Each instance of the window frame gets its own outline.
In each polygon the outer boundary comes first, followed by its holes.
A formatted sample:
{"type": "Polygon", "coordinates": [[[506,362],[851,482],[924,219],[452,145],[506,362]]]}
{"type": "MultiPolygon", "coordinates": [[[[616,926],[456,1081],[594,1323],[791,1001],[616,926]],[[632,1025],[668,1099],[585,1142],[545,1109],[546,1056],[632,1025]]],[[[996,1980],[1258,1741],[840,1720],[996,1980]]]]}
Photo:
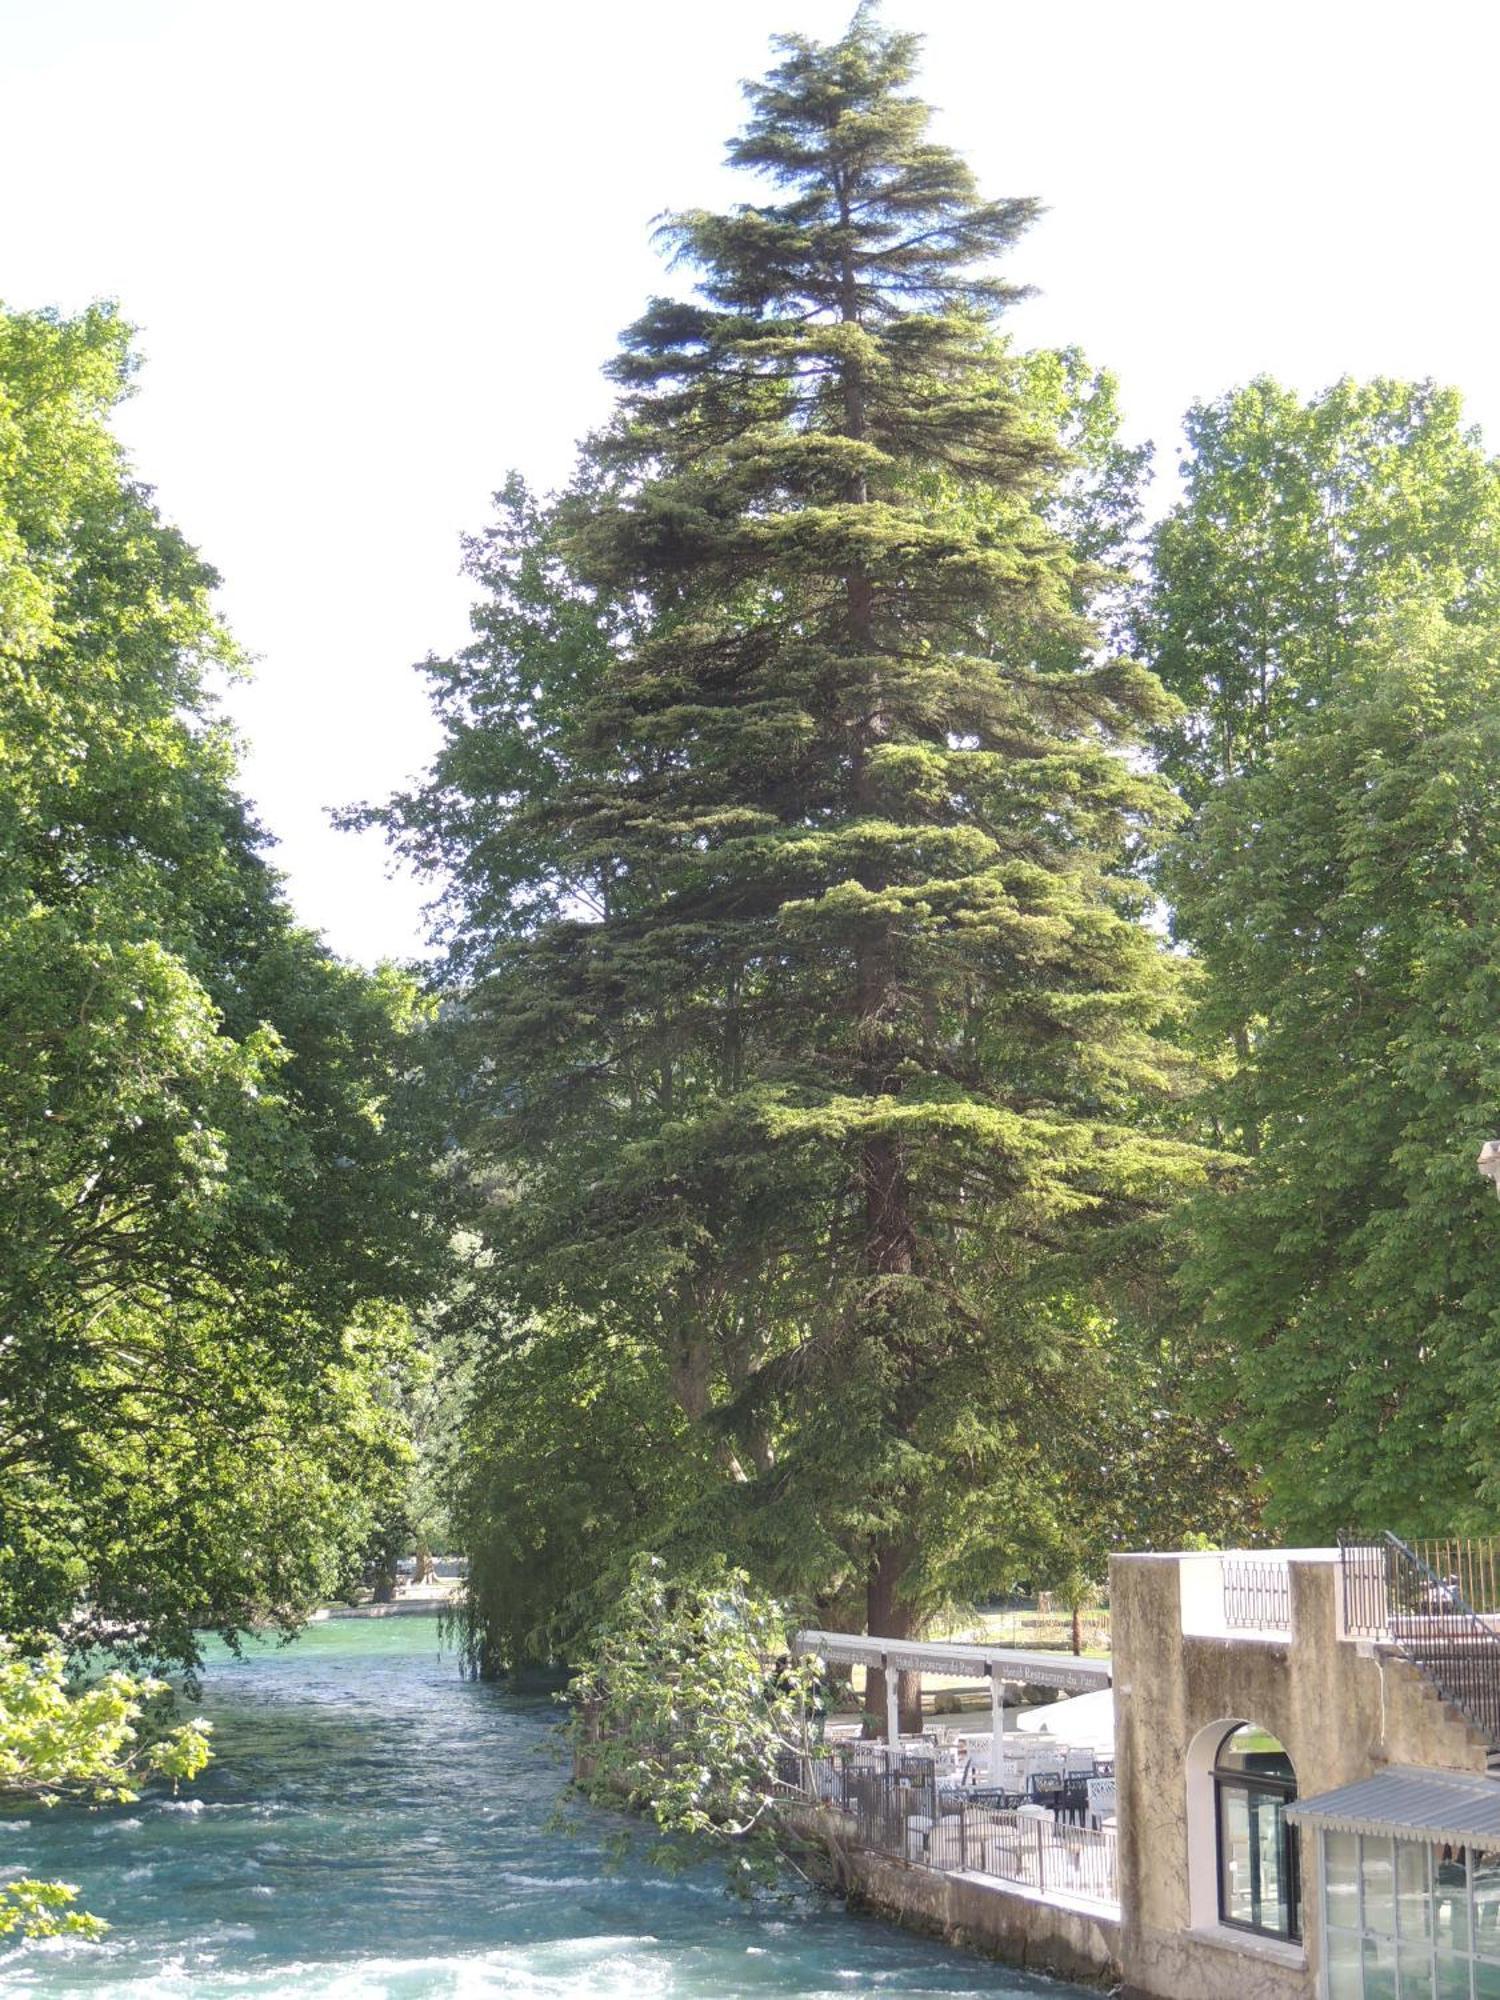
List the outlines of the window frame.
{"type": "MultiPolygon", "coordinates": [[[[1242,1933],[1295,1945],[1302,1944],[1302,1872],[1298,1829],[1285,1818],[1285,1807],[1298,1796],[1296,1777],[1283,1778],[1220,1765],[1226,1745],[1241,1731],[1258,1725],[1242,1721],[1233,1725],[1220,1740],[1211,1769],[1214,1792],[1215,1868],[1219,1924],[1242,1933]],[[1225,1836],[1224,1801],[1226,1790],[1258,1795],[1280,1807],[1279,1851],[1286,1889],[1287,1924],[1285,1928],[1256,1923],[1229,1914],[1228,1875],[1229,1858],[1225,1836]]],[[[1283,1756],[1288,1753],[1275,1737],[1283,1756]]]]}
{"type": "Polygon", "coordinates": [[[1500,1992],[1500,1924],[1487,1930],[1478,1922],[1476,1898],[1477,1860],[1490,1855],[1500,1864],[1500,1850],[1435,1840],[1426,1829],[1395,1827],[1380,1832],[1356,1831],[1352,1827],[1318,1827],[1317,1858],[1323,1945],[1319,1994],[1330,1994],[1336,1946],[1352,1954],[1359,1967],[1360,1991],[1366,1991],[1371,1955],[1384,1955],[1404,1996],[1416,1989],[1421,2000],[1432,2000],[1439,1972],[1459,1967],[1467,1974],[1460,1987],[1465,1996],[1477,1992],[1481,1974],[1491,1975],[1485,1984],[1500,1992]],[[1373,1846],[1384,1860],[1388,1850],[1393,1897],[1391,1929],[1372,1926],[1368,1911],[1367,1854],[1373,1846]],[[1400,1849],[1405,1845],[1425,1854],[1426,1896],[1421,1900],[1425,1914],[1416,1930],[1407,1930],[1400,1849]],[[1352,1878],[1354,1904],[1342,1903],[1337,1923],[1330,1901],[1329,1839],[1336,1835],[1353,1843],[1352,1878]],[[1451,1921],[1446,1934],[1438,1919],[1440,1900],[1458,1892],[1463,1914],[1456,1939],[1451,1921]],[[1462,1884],[1438,1882],[1440,1867],[1462,1865],[1462,1884]]]}

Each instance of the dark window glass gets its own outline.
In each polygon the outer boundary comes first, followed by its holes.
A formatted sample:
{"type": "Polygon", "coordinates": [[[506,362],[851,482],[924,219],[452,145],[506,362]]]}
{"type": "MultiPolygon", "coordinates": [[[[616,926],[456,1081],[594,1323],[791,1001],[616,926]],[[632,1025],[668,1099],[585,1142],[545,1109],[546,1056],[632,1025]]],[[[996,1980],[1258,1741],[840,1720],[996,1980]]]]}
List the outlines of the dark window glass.
{"type": "Polygon", "coordinates": [[[1261,1729],[1241,1724],[1224,1738],[1215,1766],[1219,1862],[1219,1910],[1223,1922],[1267,1935],[1295,1940],[1300,1935],[1297,1831],[1286,1822],[1285,1807],[1296,1795],[1295,1774],[1282,1744],[1261,1729]]]}

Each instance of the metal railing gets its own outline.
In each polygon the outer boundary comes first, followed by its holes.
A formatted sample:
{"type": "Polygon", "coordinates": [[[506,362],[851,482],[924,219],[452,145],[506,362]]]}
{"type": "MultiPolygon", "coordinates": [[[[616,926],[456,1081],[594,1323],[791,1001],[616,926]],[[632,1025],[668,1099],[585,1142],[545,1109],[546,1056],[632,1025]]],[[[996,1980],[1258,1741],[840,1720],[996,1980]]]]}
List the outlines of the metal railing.
{"type": "Polygon", "coordinates": [[[939,1871],[981,1874],[1044,1894],[1062,1894],[1110,1904],[1118,1903],[1117,1844],[1115,1830],[1068,1822],[1070,1813],[1081,1822],[1086,1812],[1086,1783],[1058,1789],[1058,1816],[1023,1810],[1024,1796],[995,1790],[942,1786],[930,1757],[881,1758],[854,1750],[825,1757],[789,1760],[777,1789],[837,1808],[852,1822],[857,1845],[939,1871]]]}
{"type": "Polygon", "coordinates": [[[1371,1538],[1339,1533],[1342,1628],[1347,1636],[1359,1638],[1387,1637],[1389,1632],[1390,1614],[1387,1575],[1390,1554],[1386,1537],[1371,1538]]]}
{"type": "Polygon", "coordinates": [[[1438,1693],[1456,1707],[1482,1735],[1492,1751],[1500,1747],[1500,1636],[1478,1616],[1453,1579],[1432,1567],[1411,1545],[1388,1533],[1379,1538],[1340,1535],[1344,1628],[1349,1635],[1386,1638],[1422,1672],[1438,1693]]]}
{"type": "Polygon", "coordinates": [[[1226,1557],[1221,1561],[1221,1574],[1224,1624],[1229,1629],[1280,1632],[1290,1632],[1290,1593],[1289,1570],[1285,1559],[1226,1557]]]}
{"type": "Polygon", "coordinates": [[[1408,1544],[1418,1558],[1478,1616],[1500,1614],[1500,1540],[1489,1537],[1451,1537],[1412,1538],[1408,1544]]]}

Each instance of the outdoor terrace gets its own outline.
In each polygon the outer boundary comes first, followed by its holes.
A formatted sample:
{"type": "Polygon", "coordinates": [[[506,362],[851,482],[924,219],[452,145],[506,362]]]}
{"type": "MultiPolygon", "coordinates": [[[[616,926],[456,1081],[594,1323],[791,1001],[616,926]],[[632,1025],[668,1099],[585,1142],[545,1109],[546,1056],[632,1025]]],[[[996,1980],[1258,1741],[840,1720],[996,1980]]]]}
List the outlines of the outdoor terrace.
{"type": "Polygon", "coordinates": [[[968,1782],[962,1759],[950,1755],[941,1743],[912,1738],[894,1750],[875,1741],[838,1745],[828,1755],[788,1760],[782,1773],[785,1793],[838,1812],[852,1844],[914,1866],[994,1883],[1042,1900],[1114,1914],[1119,1906],[1112,1758],[1033,1735],[1007,1761],[1002,1786],[968,1782]]]}
{"type": "Polygon", "coordinates": [[[1113,1721],[1110,1662],[1022,1648],[803,1630],[796,1647],[833,1664],[885,1669],[887,1742],[844,1740],[825,1755],[791,1763],[783,1775],[787,1791],[838,1812],[853,1843],[901,1862],[1000,1886],[1025,1896],[1111,1915],[1117,1911],[1118,1883],[1114,1830],[1113,1721]],[[988,1682],[991,1698],[990,1731],[972,1740],[961,1726],[902,1739],[897,1727],[896,1678],[902,1670],[988,1682]],[[1007,1688],[1045,1685],[1075,1699],[1028,1712],[1024,1726],[1007,1729],[1007,1688]]]}

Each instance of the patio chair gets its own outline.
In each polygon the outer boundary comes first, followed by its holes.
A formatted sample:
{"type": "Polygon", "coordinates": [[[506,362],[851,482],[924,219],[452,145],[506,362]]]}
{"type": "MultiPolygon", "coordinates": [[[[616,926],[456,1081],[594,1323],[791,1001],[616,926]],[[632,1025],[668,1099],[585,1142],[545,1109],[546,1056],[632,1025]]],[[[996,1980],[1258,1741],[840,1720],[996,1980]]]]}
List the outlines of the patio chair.
{"type": "Polygon", "coordinates": [[[1059,1821],[1080,1827],[1085,1824],[1089,1815],[1089,1780],[1081,1778],[1067,1780],[1062,1787],[1057,1808],[1059,1821]]]}

